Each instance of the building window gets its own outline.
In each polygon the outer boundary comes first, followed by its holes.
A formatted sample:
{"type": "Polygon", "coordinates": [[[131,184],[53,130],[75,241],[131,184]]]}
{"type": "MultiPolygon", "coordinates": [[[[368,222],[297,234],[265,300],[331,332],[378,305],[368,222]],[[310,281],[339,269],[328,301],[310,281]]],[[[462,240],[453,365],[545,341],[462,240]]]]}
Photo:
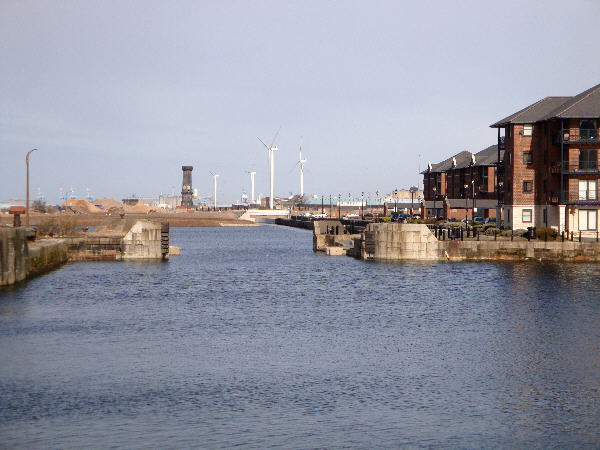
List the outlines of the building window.
{"type": "Polygon", "coordinates": [[[597,210],[583,210],[579,209],[579,230],[585,231],[590,230],[597,230],[597,210]]]}
{"type": "Polygon", "coordinates": [[[531,124],[524,124],[523,129],[523,133],[522,131],[523,136],[532,136],[533,129],[533,125],[531,124]]]}
{"type": "Polygon", "coordinates": [[[579,131],[581,140],[598,139],[597,121],[593,119],[581,119],[580,122],[580,127],[579,131]]]}
{"type": "Polygon", "coordinates": [[[543,220],[544,224],[547,224],[548,223],[548,219],[547,210],[545,207],[543,210],[543,220]]]}
{"type": "Polygon", "coordinates": [[[523,164],[532,164],[533,162],[533,158],[532,151],[524,151],[523,154],[523,164]]]}
{"type": "Polygon", "coordinates": [[[523,209],[522,212],[522,222],[527,223],[533,222],[532,221],[532,210],[530,209],[523,209]]]}
{"type": "Polygon", "coordinates": [[[523,180],[523,193],[532,193],[533,189],[533,181],[531,180],[523,180]]]}
{"type": "Polygon", "coordinates": [[[488,191],[488,168],[487,166],[483,166],[482,168],[481,166],[481,189],[484,193],[488,191]]]}
{"type": "Polygon", "coordinates": [[[579,200],[597,200],[597,180],[579,180],[579,200]]]}
{"type": "Polygon", "coordinates": [[[579,169],[582,171],[589,170],[594,171],[598,169],[598,160],[597,149],[579,149],[579,169]]]}

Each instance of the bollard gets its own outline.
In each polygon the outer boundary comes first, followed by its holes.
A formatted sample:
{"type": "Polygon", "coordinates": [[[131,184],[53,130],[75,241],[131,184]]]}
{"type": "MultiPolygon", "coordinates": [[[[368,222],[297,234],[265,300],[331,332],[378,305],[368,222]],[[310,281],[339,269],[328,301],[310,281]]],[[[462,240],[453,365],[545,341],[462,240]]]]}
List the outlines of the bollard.
{"type": "Polygon", "coordinates": [[[571,239],[569,240],[573,241],[573,237],[575,237],[573,235],[573,231],[571,231],[571,239]]]}
{"type": "Polygon", "coordinates": [[[464,231],[462,227],[461,226],[460,233],[460,240],[463,241],[464,235],[464,231]]]}
{"type": "Polygon", "coordinates": [[[513,241],[514,237],[514,230],[511,229],[511,241],[513,241]]]}
{"type": "Polygon", "coordinates": [[[564,229],[561,233],[561,241],[564,242],[564,229]]]}
{"type": "Polygon", "coordinates": [[[581,229],[579,232],[579,242],[581,242],[581,229]]]}
{"type": "Polygon", "coordinates": [[[546,241],[547,243],[548,237],[548,233],[546,230],[544,233],[544,241],[546,241]]]}
{"type": "Polygon", "coordinates": [[[531,238],[531,234],[529,230],[528,230],[527,235],[527,239],[529,242],[531,238]]]}
{"type": "Polygon", "coordinates": [[[480,239],[480,231],[479,228],[476,232],[476,237],[478,242],[480,239]]]}
{"type": "Polygon", "coordinates": [[[495,228],[494,233],[494,239],[496,242],[497,238],[497,231],[495,228]]]}

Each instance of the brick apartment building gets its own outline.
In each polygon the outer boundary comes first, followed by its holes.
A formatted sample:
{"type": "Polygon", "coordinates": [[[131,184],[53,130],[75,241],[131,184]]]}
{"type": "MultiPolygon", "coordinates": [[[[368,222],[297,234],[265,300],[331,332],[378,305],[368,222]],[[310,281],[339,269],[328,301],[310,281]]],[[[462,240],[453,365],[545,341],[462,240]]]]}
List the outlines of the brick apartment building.
{"type": "Polygon", "coordinates": [[[498,204],[498,182],[496,174],[498,160],[502,161],[504,150],[499,149],[498,145],[493,145],[475,154],[467,151],[463,151],[437,164],[429,164],[427,169],[423,172],[424,200],[424,209],[428,217],[441,217],[458,220],[475,216],[486,217],[496,217],[496,211],[498,204]]]}
{"type": "Polygon", "coordinates": [[[523,229],[529,226],[550,227],[560,231],[579,232],[595,235],[598,229],[598,211],[600,204],[598,197],[598,182],[600,175],[598,160],[598,151],[600,144],[598,137],[598,121],[600,117],[600,84],[573,97],[547,97],[491,125],[498,130],[498,144],[505,147],[504,161],[499,167],[499,194],[504,214],[505,224],[515,229],[523,229]]]}

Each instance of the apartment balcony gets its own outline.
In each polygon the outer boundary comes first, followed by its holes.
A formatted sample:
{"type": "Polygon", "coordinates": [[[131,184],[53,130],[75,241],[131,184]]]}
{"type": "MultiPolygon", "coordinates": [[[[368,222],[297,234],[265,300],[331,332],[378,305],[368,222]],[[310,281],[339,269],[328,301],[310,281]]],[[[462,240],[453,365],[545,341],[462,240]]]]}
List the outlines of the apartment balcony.
{"type": "MultiPolygon", "coordinates": [[[[581,161],[572,163],[565,162],[563,166],[564,168],[564,174],[570,175],[593,174],[600,174],[600,168],[597,161],[581,161]]],[[[552,173],[560,173],[560,163],[555,163],[558,165],[559,171],[557,172],[554,171],[554,165],[551,169],[552,173]]]]}
{"type": "MultiPolygon", "coordinates": [[[[600,144],[599,135],[597,129],[586,129],[582,128],[578,129],[565,130],[562,135],[562,139],[563,143],[568,144],[593,145],[600,144]]],[[[560,137],[560,131],[559,134],[560,137]]]]}
{"type": "MultiPolygon", "coordinates": [[[[593,190],[580,191],[578,190],[571,191],[563,191],[561,197],[561,203],[571,205],[600,205],[600,200],[598,197],[598,192],[593,190]]],[[[550,194],[554,195],[555,193],[550,194]]]]}

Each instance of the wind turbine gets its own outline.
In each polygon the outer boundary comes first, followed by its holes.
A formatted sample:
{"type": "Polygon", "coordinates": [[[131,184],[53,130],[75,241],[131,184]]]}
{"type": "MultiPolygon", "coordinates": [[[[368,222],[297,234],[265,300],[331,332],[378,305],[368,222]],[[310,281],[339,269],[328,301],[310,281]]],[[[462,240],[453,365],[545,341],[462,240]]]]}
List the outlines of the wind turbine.
{"type": "Polygon", "coordinates": [[[273,209],[274,185],[274,151],[279,149],[274,145],[277,137],[281,128],[281,126],[274,137],[270,146],[267,146],[261,139],[257,137],[262,144],[267,148],[268,152],[269,163],[270,179],[270,190],[269,205],[269,209],[273,209]]]}
{"type": "Polygon", "coordinates": [[[256,172],[254,171],[247,171],[246,173],[250,174],[251,182],[251,204],[254,204],[255,182],[255,176],[256,172]]]}
{"type": "Polygon", "coordinates": [[[217,177],[219,177],[219,174],[214,173],[211,171],[209,171],[212,176],[213,176],[214,188],[214,201],[213,203],[215,211],[217,207],[217,177]]]}
{"type": "Polygon", "coordinates": [[[300,145],[299,158],[299,159],[296,164],[300,166],[300,195],[303,196],[304,194],[304,165],[307,161],[307,159],[302,159],[301,151],[301,147],[300,145]]]}

